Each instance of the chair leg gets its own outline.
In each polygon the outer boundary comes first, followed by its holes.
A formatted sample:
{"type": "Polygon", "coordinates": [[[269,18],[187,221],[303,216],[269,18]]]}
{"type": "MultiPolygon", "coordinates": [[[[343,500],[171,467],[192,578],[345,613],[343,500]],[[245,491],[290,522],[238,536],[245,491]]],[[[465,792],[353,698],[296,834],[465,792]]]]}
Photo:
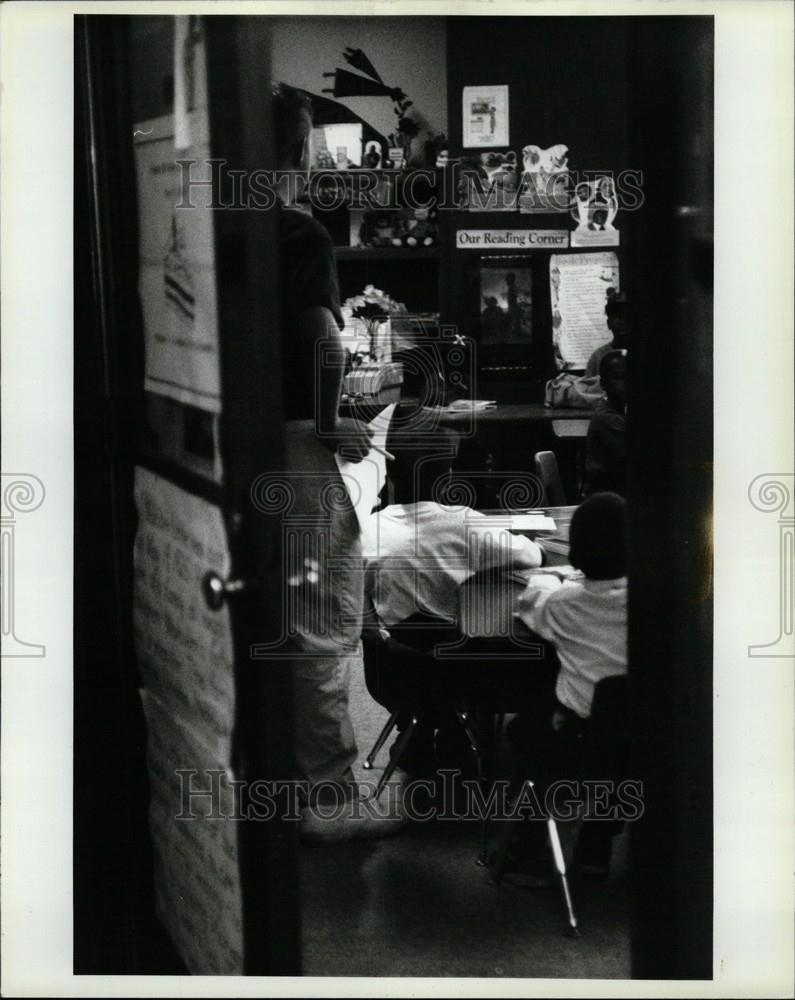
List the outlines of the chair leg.
{"type": "Polygon", "coordinates": [[[547,823],[550,844],[556,869],[560,878],[567,912],[568,924],[568,934],[572,937],[581,937],[577,919],[574,911],[572,899],[568,883],[565,863],[555,820],[549,816],[547,823]]]}
{"type": "Polygon", "coordinates": [[[490,723],[488,727],[488,738],[484,750],[484,774],[487,781],[493,780],[495,768],[495,761],[504,725],[504,721],[505,717],[504,713],[490,713],[490,723]]]}
{"type": "MultiPolygon", "coordinates": [[[[480,746],[469,723],[467,712],[457,712],[456,714],[470,745],[470,750],[475,758],[478,786],[479,784],[485,802],[485,796],[483,760],[480,746]]],[[[481,825],[480,848],[477,860],[477,864],[482,867],[487,864],[487,816],[485,813],[481,818],[481,825]]]]}
{"type": "Polygon", "coordinates": [[[366,758],[363,764],[364,769],[372,769],[375,759],[392,731],[397,723],[399,712],[395,711],[390,716],[378,737],[372,749],[366,758]]]}
{"type": "Polygon", "coordinates": [[[379,798],[386,784],[392,776],[407,745],[419,721],[419,715],[412,714],[409,723],[397,741],[389,762],[379,780],[374,795],[375,801],[379,798]]]}
{"type": "MultiPolygon", "coordinates": [[[[496,886],[500,884],[512,836],[518,823],[522,818],[519,814],[504,821],[503,831],[499,841],[494,864],[489,868],[492,880],[496,886]]],[[[519,801],[526,785],[532,787],[533,783],[527,779],[523,784],[519,794],[514,802],[519,801]]]]}
{"type": "Polygon", "coordinates": [[[479,760],[480,754],[480,748],[474,733],[469,723],[467,712],[456,711],[456,715],[469,742],[471,752],[476,755],[479,760]]]}

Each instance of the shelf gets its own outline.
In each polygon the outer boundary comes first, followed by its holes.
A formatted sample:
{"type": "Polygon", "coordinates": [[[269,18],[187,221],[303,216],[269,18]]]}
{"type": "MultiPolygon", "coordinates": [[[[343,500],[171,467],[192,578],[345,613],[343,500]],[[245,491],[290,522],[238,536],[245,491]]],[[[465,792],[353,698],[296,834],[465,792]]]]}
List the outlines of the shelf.
{"type": "Polygon", "coordinates": [[[338,261],[365,260],[371,259],[376,260],[427,260],[432,259],[439,260],[441,247],[437,246],[412,248],[408,247],[335,247],[335,256],[338,261]]]}

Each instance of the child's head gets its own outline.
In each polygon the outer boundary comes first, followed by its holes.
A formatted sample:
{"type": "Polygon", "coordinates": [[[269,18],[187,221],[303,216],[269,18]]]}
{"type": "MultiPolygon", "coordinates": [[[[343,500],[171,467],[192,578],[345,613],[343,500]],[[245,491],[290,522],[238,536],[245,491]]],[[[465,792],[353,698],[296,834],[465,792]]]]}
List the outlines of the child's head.
{"type": "Polygon", "coordinates": [[[602,357],[599,367],[599,373],[601,385],[609,400],[614,406],[623,407],[626,403],[627,361],[625,353],[618,351],[611,351],[602,357]]]}
{"type": "Polygon", "coordinates": [[[310,138],[313,125],[313,109],[311,100],[304,92],[283,84],[277,84],[272,89],[272,116],[275,139],[277,164],[280,170],[308,170],[310,153],[310,138]]]}
{"type": "Polygon", "coordinates": [[[570,527],[570,564],[582,571],[587,578],[599,580],[625,576],[627,571],[626,534],[626,500],[614,493],[603,492],[594,494],[583,502],[574,513],[570,527]]]}
{"type": "Polygon", "coordinates": [[[626,296],[622,293],[609,294],[605,307],[606,323],[613,336],[614,343],[618,346],[625,346],[627,338],[626,313],[626,296]]]}

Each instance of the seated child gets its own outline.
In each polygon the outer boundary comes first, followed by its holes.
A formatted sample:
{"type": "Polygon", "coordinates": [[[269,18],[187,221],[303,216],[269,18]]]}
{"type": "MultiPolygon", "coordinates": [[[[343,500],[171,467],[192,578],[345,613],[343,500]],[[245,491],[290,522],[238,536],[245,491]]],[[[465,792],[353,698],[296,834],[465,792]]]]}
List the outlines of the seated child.
{"type": "Polygon", "coordinates": [[[602,358],[599,369],[600,381],[607,398],[599,404],[591,420],[587,434],[585,452],[585,495],[602,491],[612,491],[624,496],[626,492],[626,387],[627,361],[625,353],[613,350],[602,358]]]}
{"type": "MultiPolygon", "coordinates": [[[[570,528],[570,561],[584,576],[562,582],[551,576],[532,576],[520,599],[518,616],[533,631],[553,644],[558,654],[560,666],[554,690],[539,698],[532,711],[516,717],[509,727],[509,736],[519,769],[532,778],[536,792],[541,798],[553,781],[572,776],[586,723],[590,716],[596,684],[605,678],[627,674],[626,501],[614,493],[598,493],[588,498],[575,512],[570,528]]],[[[607,875],[613,829],[605,821],[584,826],[577,854],[583,872],[607,875]]],[[[529,849],[546,865],[543,843],[544,824],[533,822],[526,824],[529,849]]]]}
{"type": "Polygon", "coordinates": [[[596,349],[589,358],[585,371],[585,377],[592,377],[600,374],[600,365],[603,358],[612,351],[621,351],[626,352],[628,348],[629,334],[626,319],[626,297],[624,293],[615,293],[609,288],[605,308],[606,323],[612,335],[612,340],[596,349]]]}
{"type": "MultiPolygon", "coordinates": [[[[430,654],[438,643],[443,645],[459,638],[456,625],[460,586],[473,575],[489,569],[534,569],[543,563],[543,550],[534,541],[495,525],[488,517],[469,507],[438,502],[452,473],[455,446],[442,428],[424,432],[424,451],[395,447],[396,458],[390,471],[396,502],[373,514],[362,535],[366,601],[372,612],[366,624],[381,623],[402,644],[430,654]]],[[[401,767],[414,775],[434,774],[437,763],[465,768],[470,760],[469,745],[452,711],[451,719],[437,720],[442,733],[434,734],[435,726],[419,726],[401,760],[401,767]]],[[[440,662],[435,672],[437,677],[448,676],[465,684],[466,665],[440,662]]],[[[408,715],[403,713],[397,725],[400,733],[408,722],[408,715]]],[[[472,675],[483,672],[473,662],[472,675]]]]}

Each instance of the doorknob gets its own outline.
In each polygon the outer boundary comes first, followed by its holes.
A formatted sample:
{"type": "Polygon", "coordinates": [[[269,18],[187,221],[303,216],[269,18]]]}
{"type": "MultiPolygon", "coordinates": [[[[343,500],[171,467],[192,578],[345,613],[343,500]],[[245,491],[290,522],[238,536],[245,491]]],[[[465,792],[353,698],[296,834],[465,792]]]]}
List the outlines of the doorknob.
{"type": "Polygon", "coordinates": [[[214,571],[207,571],[202,580],[202,590],[206,603],[211,610],[216,611],[221,609],[227,597],[243,591],[246,586],[246,581],[239,579],[224,580],[214,571]]]}

